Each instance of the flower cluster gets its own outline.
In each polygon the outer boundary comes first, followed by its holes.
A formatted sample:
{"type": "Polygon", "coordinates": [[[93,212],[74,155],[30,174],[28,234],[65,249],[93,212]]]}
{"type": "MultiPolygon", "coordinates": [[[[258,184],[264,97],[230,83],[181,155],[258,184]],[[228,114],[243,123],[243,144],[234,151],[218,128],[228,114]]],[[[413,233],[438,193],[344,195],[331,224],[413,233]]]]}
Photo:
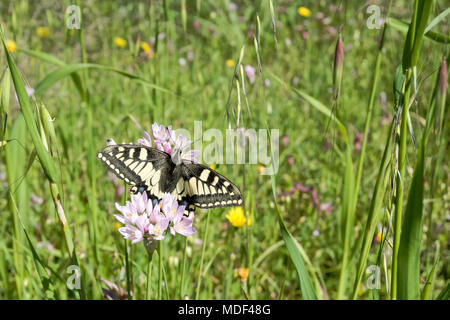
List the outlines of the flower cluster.
{"type": "MultiPolygon", "coordinates": [[[[188,150],[192,142],[192,141],[180,134],[176,136],[174,131],[171,126],[168,126],[167,129],[162,125],[158,125],[158,123],[154,123],[152,126],[152,133],[154,142],[157,149],[165,152],[169,154],[173,154],[174,150],[179,150],[181,153],[181,159],[196,162],[198,162],[197,157],[201,156],[198,150],[188,150]]],[[[145,137],[137,140],[137,142],[148,147],[152,147],[152,141],[151,137],[149,133],[145,131],[144,133],[145,137]]]]}
{"type": "Polygon", "coordinates": [[[193,214],[188,218],[183,216],[185,208],[185,205],[179,205],[175,195],[164,194],[162,201],[159,203],[148,198],[146,193],[131,195],[131,201],[127,201],[126,205],[122,206],[116,203],[116,207],[123,215],[116,214],[115,217],[119,222],[126,226],[119,228],[119,232],[127,239],[131,240],[133,244],[137,243],[145,239],[150,240],[163,240],[169,231],[172,235],[179,234],[185,236],[189,236],[196,232],[193,226],[193,214]]]}

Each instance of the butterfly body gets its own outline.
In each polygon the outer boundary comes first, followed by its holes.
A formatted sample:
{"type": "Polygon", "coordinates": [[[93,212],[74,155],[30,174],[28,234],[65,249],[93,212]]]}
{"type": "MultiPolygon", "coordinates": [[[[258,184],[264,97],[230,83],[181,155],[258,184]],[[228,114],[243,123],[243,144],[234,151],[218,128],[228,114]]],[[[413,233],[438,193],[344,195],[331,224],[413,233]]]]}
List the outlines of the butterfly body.
{"type": "Polygon", "coordinates": [[[229,180],[210,168],[192,161],[182,159],[180,152],[175,150],[172,156],[160,150],[142,145],[124,144],[106,146],[96,155],[117,177],[131,186],[131,193],[146,192],[151,199],[161,200],[164,193],[169,193],[173,195],[177,195],[177,199],[181,204],[185,204],[188,213],[194,212],[195,207],[206,208],[211,208],[242,205],[243,199],[239,189],[229,180]]]}

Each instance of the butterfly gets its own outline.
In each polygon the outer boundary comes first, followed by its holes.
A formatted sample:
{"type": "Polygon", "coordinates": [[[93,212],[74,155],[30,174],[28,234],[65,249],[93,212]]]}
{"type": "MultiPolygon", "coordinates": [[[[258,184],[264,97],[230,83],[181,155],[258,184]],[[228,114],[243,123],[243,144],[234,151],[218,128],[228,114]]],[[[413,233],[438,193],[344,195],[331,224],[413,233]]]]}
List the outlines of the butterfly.
{"type": "Polygon", "coordinates": [[[189,216],[195,211],[195,207],[206,209],[219,207],[238,206],[243,205],[243,198],[239,188],[228,179],[210,168],[201,164],[182,158],[181,151],[176,149],[170,154],[151,147],[131,144],[108,145],[97,154],[97,158],[103,162],[119,179],[123,180],[131,187],[130,192],[135,193],[147,192],[148,197],[153,200],[161,200],[165,192],[176,196],[179,203],[186,206],[185,215],[189,216]]]}

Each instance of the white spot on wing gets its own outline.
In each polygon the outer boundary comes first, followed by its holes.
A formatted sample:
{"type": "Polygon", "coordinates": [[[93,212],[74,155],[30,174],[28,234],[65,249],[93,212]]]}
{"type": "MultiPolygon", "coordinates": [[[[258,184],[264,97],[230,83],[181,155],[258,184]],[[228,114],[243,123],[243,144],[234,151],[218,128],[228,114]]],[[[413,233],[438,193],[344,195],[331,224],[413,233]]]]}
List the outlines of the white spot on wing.
{"type": "Polygon", "coordinates": [[[140,151],[139,159],[143,160],[147,160],[147,150],[144,148],[143,147],[140,151]]]}
{"type": "Polygon", "coordinates": [[[200,177],[201,180],[206,182],[210,173],[210,171],[206,169],[204,169],[201,174],[200,177]]]}

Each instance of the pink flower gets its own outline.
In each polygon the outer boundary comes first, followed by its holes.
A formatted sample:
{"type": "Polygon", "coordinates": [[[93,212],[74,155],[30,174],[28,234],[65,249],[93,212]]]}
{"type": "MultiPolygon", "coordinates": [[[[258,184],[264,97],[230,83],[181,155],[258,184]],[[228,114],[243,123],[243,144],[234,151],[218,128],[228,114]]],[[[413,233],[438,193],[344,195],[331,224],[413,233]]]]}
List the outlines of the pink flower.
{"type": "Polygon", "coordinates": [[[201,156],[200,155],[200,151],[196,150],[190,150],[186,152],[186,151],[190,146],[192,143],[192,141],[181,135],[178,135],[176,140],[175,141],[173,150],[178,150],[181,154],[181,159],[194,162],[198,162],[197,157],[201,156]]]}
{"type": "Polygon", "coordinates": [[[107,141],[107,145],[109,146],[113,145],[117,145],[117,144],[114,139],[110,138],[112,139],[108,139],[107,141]]]}
{"type": "Polygon", "coordinates": [[[148,147],[152,147],[152,140],[148,132],[146,131],[144,131],[144,133],[145,137],[137,140],[137,142],[143,145],[148,147]]]}
{"type": "Polygon", "coordinates": [[[172,152],[171,143],[173,143],[175,139],[175,133],[170,125],[167,129],[167,131],[163,125],[159,125],[155,122],[152,126],[152,131],[155,144],[156,148],[169,154],[172,152]]]}
{"type": "Polygon", "coordinates": [[[125,239],[132,240],[132,244],[138,243],[139,242],[143,240],[143,233],[137,228],[131,225],[127,225],[124,227],[119,228],[119,232],[122,234],[125,239]]]}
{"type": "Polygon", "coordinates": [[[116,203],[116,207],[123,215],[115,215],[116,220],[126,225],[118,229],[125,239],[132,240],[132,244],[137,243],[145,239],[150,240],[163,240],[167,233],[170,226],[170,232],[174,235],[178,233],[185,236],[190,236],[196,231],[192,226],[194,218],[188,219],[183,216],[185,208],[184,204],[179,206],[176,195],[164,194],[161,204],[157,204],[153,206],[152,200],[147,197],[146,193],[131,195],[131,202],[127,201],[126,205],[122,206],[116,203]]]}
{"type": "Polygon", "coordinates": [[[246,65],[244,69],[248,79],[249,79],[249,81],[252,85],[255,81],[256,77],[255,68],[249,65],[246,65]]]}
{"type": "Polygon", "coordinates": [[[194,21],[193,24],[193,28],[197,30],[198,29],[200,28],[200,22],[198,21],[194,21]]]}
{"type": "Polygon", "coordinates": [[[175,222],[174,221],[174,225],[171,229],[171,232],[174,236],[176,232],[177,233],[180,234],[184,236],[190,236],[196,232],[196,229],[192,226],[193,222],[193,220],[184,217],[179,220],[175,222]]]}

